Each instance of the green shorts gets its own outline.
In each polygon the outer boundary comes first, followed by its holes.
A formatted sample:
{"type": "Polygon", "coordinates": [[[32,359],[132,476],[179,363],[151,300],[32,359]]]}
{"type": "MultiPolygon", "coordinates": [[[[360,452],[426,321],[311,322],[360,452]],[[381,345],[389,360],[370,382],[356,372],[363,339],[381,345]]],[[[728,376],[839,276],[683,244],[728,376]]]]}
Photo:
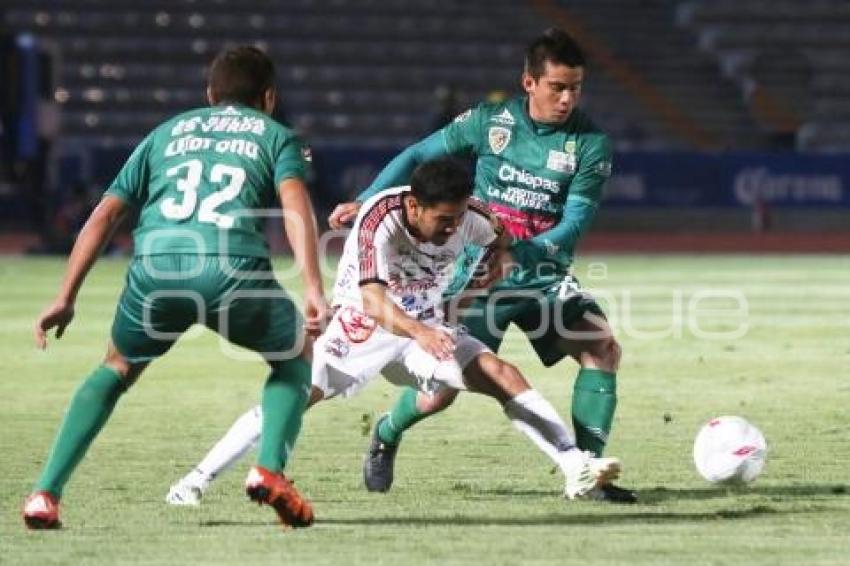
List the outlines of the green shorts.
{"type": "Polygon", "coordinates": [[[170,254],[135,257],[130,263],[126,277],[126,283],[117,307],[111,331],[112,340],[119,352],[131,362],[149,361],[163,355],[192,324],[201,324],[215,331],[232,343],[259,353],[271,362],[293,358],[300,353],[303,342],[303,320],[290,297],[277,281],[267,258],[170,254]]]}
{"type": "Polygon", "coordinates": [[[465,308],[459,321],[468,328],[469,333],[497,353],[510,323],[516,324],[526,335],[542,363],[548,368],[568,355],[560,345],[569,338],[567,330],[588,312],[604,318],[604,314],[601,308],[590,294],[581,290],[574,279],[569,278],[564,282],[569,284],[566,289],[561,285],[545,290],[522,289],[502,290],[475,299],[465,308]]]}

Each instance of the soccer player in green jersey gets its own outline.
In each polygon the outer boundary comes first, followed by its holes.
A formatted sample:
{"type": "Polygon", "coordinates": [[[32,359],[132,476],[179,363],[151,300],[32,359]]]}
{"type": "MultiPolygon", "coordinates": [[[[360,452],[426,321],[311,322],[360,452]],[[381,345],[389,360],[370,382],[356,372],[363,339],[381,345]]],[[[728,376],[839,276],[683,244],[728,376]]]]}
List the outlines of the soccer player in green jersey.
{"type": "Polygon", "coordinates": [[[44,349],[48,330],[55,328],[58,339],[73,318],[76,296],[97,255],[130,208],[138,210],[139,222],[134,234],[135,251],[116,312],[105,359],[82,383],[72,399],[35,489],[24,504],[23,519],[29,528],[59,528],[59,500],[70,475],[108,419],[119,398],[153,360],[164,354],[191,324],[202,323],[234,343],[260,353],[271,368],[261,396],[264,418],[258,462],[246,479],[246,492],[252,500],[273,506],[284,526],[307,526],[313,522],[312,507],[281,473],[298,435],[310,387],[309,343],[304,334],[316,334],[327,311],[318,265],[315,217],[305,183],[306,151],[296,134],[269,118],[276,101],[273,64],[266,54],[253,47],[236,47],[217,55],[210,68],[207,95],[210,106],[185,112],[161,124],[135,149],[80,233],[72,251],[58,295],[37,320],[34,331],[36,344],[44,349]],[[305,283],[305,320],[274,276],[264,235],[264,219],[284,207],[284,224],[305,283]]]}
{"type": "MultiPolygon", "coordinates": [[[[579,46],[563,31],[552,28],[529,44],[521,84],[527,95],[498,103],[482,104],[458,116],[453,123],[408,148],[391,161],[356,202],[341,204],[330,216],[331,227],[339,228],[353,218],[363,201],[384,188],[405,183],[417,163],[448,155],[475,155],[475,193],[502,222],[516,240],[512,250],[517,266],[510,276],[473,301],[461,321],[476,338],[497,352],[505,331],[512,322],[525,332],[542,362],[549,367],[569,355],[581,365],[573,390],[572,415],[579,448],[601,455],[608,439],[616,404],[616,376],[621,350],[595,301],[579,287],[569,270],[577,243],[589,227],[600,202],[604,185],[611,172],[611,146],[607,137],[578,106],[585,70],[585,59],[579,46]]],[[[393,480],[394,460],[403,432],[422,419],[450,405],[458,392],[449,391],[430,397],[407,388],[391,411],[378,422],[363,471],[369,491],[388,491],[393,480]]],[[[636,502],[635,493],[610,484],[595,491],[594,498],[615,502],[636,502]]],[[[466,260],[459,265],[462,275],[456,288],[460,290],[478,259],[479,250],[469,247],[466,260]]]]}

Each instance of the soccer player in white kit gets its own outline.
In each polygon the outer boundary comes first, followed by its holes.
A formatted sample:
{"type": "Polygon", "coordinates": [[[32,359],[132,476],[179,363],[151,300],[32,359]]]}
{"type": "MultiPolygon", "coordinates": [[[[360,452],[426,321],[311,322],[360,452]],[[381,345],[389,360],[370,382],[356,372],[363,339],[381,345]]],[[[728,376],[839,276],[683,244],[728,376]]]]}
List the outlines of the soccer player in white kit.
{"type": "MultiPolygon", "coordinates": [[[[334,314],[325,332],[316,341],[313,350],[311,405],[326,398],[354,395],[379,373],[396,385],[408,385],[430,394],[446,387],[483,393],[499,401],[507,417],[560,467],[565,477],[565,497],[577,498],[619,476],[620,464],[616,458],[595,458],[575,447],[575,439],[552,406],[528,384],[517,368],[503,361],[477,339],[446,323],[443,308],[443,294],[452,279],[456,260],[467,242],[489,248],[491,269],[478,284],[489,284],[511,264],[510,237],[497,227],[485,207],[471,198],[472,180],[464,166],[448,158],[420,164],[411,177],[410,185],[385,190],[365,202],[345,243],[334,291],[334,314]]],[[[260,436],[262,414],[256,407],[241,417],[194,470],[172,486],[165,501],[179,505],[196,505],[213,479],[250,449],[260,436]]]]}

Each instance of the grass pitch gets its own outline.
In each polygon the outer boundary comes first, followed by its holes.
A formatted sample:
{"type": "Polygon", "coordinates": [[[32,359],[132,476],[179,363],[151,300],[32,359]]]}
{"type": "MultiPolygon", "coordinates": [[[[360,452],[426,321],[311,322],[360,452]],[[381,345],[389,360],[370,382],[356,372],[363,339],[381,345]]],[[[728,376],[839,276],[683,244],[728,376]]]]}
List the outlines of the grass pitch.
{"type": "MultiPolygon", "coordinates": [[[[63,260],[0,258],[0,364],[0,564],[622,564],[847,564],[850,526],[850,426],[848,422],[850,347],[850,257],[605,256],[582,263],[576,271],[583,283],[605,301],[625,351],[619,378],[620,405],[608,453],[624,459],[623,485],[639,489],[643,503],[626,507],[562,500],[560,479],[547,459],[515,432],[492,400],[466,394],[450,410],[409,432],[399,455],[396,484],[388,495],[368,494],[361,486],[361,461],[372,420],[392,403],[398,391],[379,380],[356,399],[322,404],[308,414],[290,474],[314,503],[318,518],[314,528],[281,533],[270,509],[249,505],[240,488],[249,461],[221,478],[198,509],[170,508],[162,501],[171,482],[191,467],[239,414],[256,402],[266,372],[262,363],[231,360],[221,353],[216,338],[207,332],[185,339],[152,366],[120,404],[68,486],[63,501],[64,531],[27,533],[20,519],[20,505],[39,472],[65,406],[76,385],[101,360],[126,260],[103,260],[92,273],[78,301],[77,317],[61,341],[52,340],[45,354],[32,347],[31,323],[59,286],[63,260]],[[764,431],[771,448],[766,473],[749,488],[731,489],[708,485],[694,473],[690,445],[701,422],[720,414],[739,414],[750,419],[764,431]]],[[[520,335],[512,332],[502,350],[566,416],[576,367],[569,361],[547,369],[540,365],[520,335]]]]}

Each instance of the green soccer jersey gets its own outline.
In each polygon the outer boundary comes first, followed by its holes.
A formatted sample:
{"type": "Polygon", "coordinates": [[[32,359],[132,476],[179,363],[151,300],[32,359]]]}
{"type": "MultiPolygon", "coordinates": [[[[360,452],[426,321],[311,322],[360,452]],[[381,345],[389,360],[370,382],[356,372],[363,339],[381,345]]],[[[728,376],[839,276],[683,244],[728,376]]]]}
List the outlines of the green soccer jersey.
{"type": "Polygon", "coordinates": [[[136,256],[179,253],[267,257],[268,249],[264,233],[265,218],[279,214],[278,185],[287,178],[305,178],[309,153],[295,133],[258,110],[239,105],[221,105],[192,110],[166,121],[149,134],[133,152],[106,193],[120,198],[139,209],[139,223],[133,235],[136,256]]]}
{"type": "Polygon", "coordinates": [[[565,123],[556,126],[536,123],[529,116],[526,109],[527,98],[521,97],[496,104],[483,104],[460,115],[443,130],[443,138],[448,152],[454,154],[470,153],[476,155],[475,193],[502,221],[509,232],[518,240],[529,240],[536,252],[520,258],[521,268],[500,286],[539,287],[566,273],[572,260],[574,242],[560,234],[558,229],[569,201],[575,201],[596,208],[601,200],[604,183],[611,171],[611,149],[607,136],[596,127],[584,112],[576,108],[565,123]]]}

